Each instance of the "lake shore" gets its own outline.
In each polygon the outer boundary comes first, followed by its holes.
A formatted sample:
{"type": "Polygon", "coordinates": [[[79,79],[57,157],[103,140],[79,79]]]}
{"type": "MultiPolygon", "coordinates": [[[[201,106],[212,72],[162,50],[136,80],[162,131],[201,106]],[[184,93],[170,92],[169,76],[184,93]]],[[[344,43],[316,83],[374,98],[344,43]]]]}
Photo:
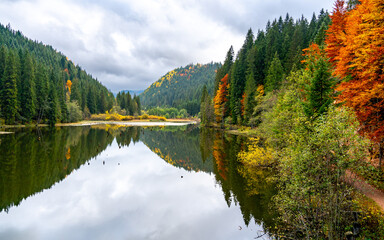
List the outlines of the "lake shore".
{"type": "MultiPolygon", "coordinates": [[[[197,124],[198,122],[197,120],[189,119],[167,119],[167,121],[140,120],[122,121],[96,121],[86,120],[78,122],[72,123],[57,123],[54,127],[77,126],[83,126],[104,125],[108,124],[111,125],[134,126],[180,126],[192,124],[197,124]]],[[[23,128],[28,127],[48,127],[48,124],[30,124],[26,125],[4,125],[0,126],[0,129],[23,128]]],[[[4,131],[0,131],[0,134],[9,134],[13,132],[4,131]]]]}

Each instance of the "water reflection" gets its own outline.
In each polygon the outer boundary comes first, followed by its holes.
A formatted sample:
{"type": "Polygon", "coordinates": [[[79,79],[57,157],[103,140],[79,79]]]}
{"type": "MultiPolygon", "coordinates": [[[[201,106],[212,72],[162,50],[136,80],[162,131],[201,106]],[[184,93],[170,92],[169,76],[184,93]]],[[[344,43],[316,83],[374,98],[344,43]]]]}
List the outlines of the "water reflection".
{"type": "Polygon", "coordinates": [[[40,132],[33,130],[18,130],[15,134],[0,136],[0,169],[0,209],[9,212],[0,214],[0,239],[178,239],[252,239],[273,227],[273,214],[268,209],[268,203],[275,192],[274,185],[262,180],[264,175],[258,175],[257,181],[240,174],[241,165],[236,159],[237,154],[244,146],[244,138],[189,126],[157,128],[95,126],[91,127],[69,127],[51,131],[43,128],[40,132]],[[259,186],[255,192],[255,187],[249,188],[251,184],[259,186]]]}
{"type": "Polygon", "coordinates": [[[18,205],[24,199],[32,195],[50,187],[54,184],[62,180],[74,170],[78,168],[88,160],[95,157],[101,152],[106,149],[107,145],[111,143],[114,138],[105,131],[100,131],[87,127],[75,127],[77,128],[53,129],[44,128],[37,130],[28,129],[24,130],[18,129],[15,134],[2,135],[0,139],[0,150],[1,154],[0,169],[0,210],[7,210],[14,205],[18,205]]]}

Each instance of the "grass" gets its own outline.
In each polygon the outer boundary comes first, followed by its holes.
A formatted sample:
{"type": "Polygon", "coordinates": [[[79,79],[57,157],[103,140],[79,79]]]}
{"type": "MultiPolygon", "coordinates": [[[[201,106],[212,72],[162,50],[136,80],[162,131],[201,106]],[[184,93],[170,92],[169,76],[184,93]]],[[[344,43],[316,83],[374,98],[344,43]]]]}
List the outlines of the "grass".
{"type": "Polygon", "coordinates": [[[361,233],[358,239],[384,239],[384,214],[378,205],[370,199],[360,193],[355,192],[354,200],[356,211],[359,212],[359,218],[358,220],[362,227],[361,229],[361,233]]]}

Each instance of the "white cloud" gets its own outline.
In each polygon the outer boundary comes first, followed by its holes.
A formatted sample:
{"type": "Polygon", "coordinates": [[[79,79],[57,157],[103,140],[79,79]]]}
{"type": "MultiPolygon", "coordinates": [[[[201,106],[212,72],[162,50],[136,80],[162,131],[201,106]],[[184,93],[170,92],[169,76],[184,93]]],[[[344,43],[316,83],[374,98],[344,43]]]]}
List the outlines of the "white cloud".
{"type": "Polygon", "coordinates": [[[255,32],[265,26],[267,21],[289,13],[297,20],[303,13],[305,17],[310,18],[313,12],[318,13],[321,8],[331,9],[333,0],[322,1],[288,0],[272,1],[250,0],[235,1],[225,0],[188,0],[184,1],[172,0],[164,0],[160,1],[152,0],[133,1],[113,0],[109,1],[73,0],[55,0],[7,1],[1,0],[0,21],[3,25],[10,23],[13,28],[22,31],[27,37],[41,41],[52,46],[62,52],[113,91],[124,89],[144,89],[168,71],[174,68],[191,63],[204,63],[212,61],[222,61],[230,45],[234,45],[236,51],[240,48],[247,30],[251,27],[255,32]]]}

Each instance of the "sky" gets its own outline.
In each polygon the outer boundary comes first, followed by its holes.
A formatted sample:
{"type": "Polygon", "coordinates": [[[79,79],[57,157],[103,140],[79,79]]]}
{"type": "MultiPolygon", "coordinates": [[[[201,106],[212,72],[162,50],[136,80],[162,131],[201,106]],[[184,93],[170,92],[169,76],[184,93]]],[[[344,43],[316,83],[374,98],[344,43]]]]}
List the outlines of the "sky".
{"type": "Polygon", "coordinates": [[[268,20],[272,20],[288,13],[296,20],[303,15],[310,20],[314,12],[317,16],[321,9],[332,11],[334,0],[180,0],[0,0],[0,23],[4,25],[10,24],[12,29],[21,31],[26,37],[49,45],[61,52],[114,92],[122,90],[141,90],[145,89],[162,76],[175,68],[195,63],[223,62],[228,50],[232,44],[236,53],[241,46],[250,27],[255,32],[260,29],[264,29],[268,20]]]}

